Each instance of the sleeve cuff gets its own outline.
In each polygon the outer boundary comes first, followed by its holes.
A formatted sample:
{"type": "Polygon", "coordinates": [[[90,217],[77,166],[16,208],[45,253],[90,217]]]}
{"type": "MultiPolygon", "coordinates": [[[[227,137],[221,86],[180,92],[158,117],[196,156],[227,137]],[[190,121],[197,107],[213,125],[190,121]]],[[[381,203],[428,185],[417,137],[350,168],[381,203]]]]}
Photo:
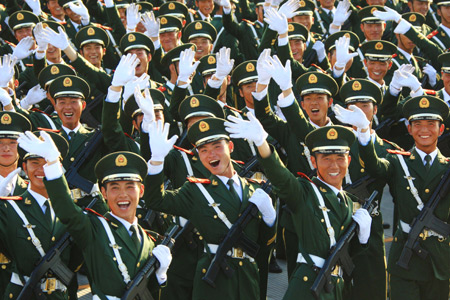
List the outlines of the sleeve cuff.
{"type": "Polygon", "coordinates": [[[421,87],[415,92],[411,91],[410,94],[411,97],[415,97],[424,95],[424,92],[422,88],[421,87]]]}
{"type": "Polygon", "coordinates": [[[257,100],[260,101],[265,97],[266,97],[268,91],[268,87],[265,88],[265,89],[260,92],[252,92],[253,97],[257,100]]]}
{"type": "Polygon", "coordinates": [[[411,24],[407,21],[403,19],[402,19],[395,29],[394,32],[394,33],[399,34],[404,34],[411,28],[411,24]]]}
{"type": "Polygon", "coordinates": [[[187,83],[183,85],[178,85],[178,87],[183,89],[187,89],[187,88],[189,85],[189,83],[187,83]]]}
{"type": "Polygon", "coordinates": [[[231,12],[231,8],[229,8],[223,7],[223,13],[229,15],[231,12]]]}
{"type": "Polygon", "coordinates": [[[360,132],[358,129],[358,137],[359,143],[363,146],[367,146],[370,141],[371,136],[370,134],[370,130],[368,130],[365,132],[360,132]]]}
{"type": "Polygon", "coordinates": [[[161,46],[159,38],[158,39],[158,40],[154,41],[156,42],[153,42],[155,50],[158,50],[161,46]]]}
{"type": "Polygon", "coordinates": [[[335,66],[334,68],[333,66],[333,76],[334,78],[338,78],[342,76],[345,71],[345,67],[340,70],[336,70],[335,66]]]}
{"type": "Polygon", "coordinates": [[[216,89],[220,88],[223,82],[223,79],[222,81],[220,80],[214,80],[211,78],[210,78],[207,83],[209,86],[215,89],[216,89]]]}
{"type": "Polygon", "coordinates": [[[154,165],[150,164],[150,160],[147,164],[148,166],[148,175],[156,175],[162,172],[163,170],[164,164],[156,165],[154,165]]]}
{"type": "Polygon", "coordinates": [[[59,178],[63,176],[63,172],[62,167],[60,163],[55,163],[51,165],[46,164],[43,166],[45,175],[47,180],[54,180],[59,178]]]}
{"type": "Polygon", "coordinates": [[[41,60],[45,58],[46,54],[45,50],[44,52],[40,52],[36,51],[35,56],[35,57],[37,60],[41,60]]]}
{"type": "Polygon", "coordinates": [[[294,103],[295,99],[295,97],[293,93],[290,93],[287,97],[283,97],[283,94],[280,94],[278,97],[277,105],[281,108],[289,107],[290,106],[294,103]]]}
{"type": "Polygon", "coordinates": [[[118,103],[120,99],[121,93],[122,92],[117,92],[110,89],[112,88],[108,88],[108,92],[107,97],[106,96],[105,102],[114,103],[118,103]]]}
{"type": "Polygon", "coordinates": [[[285,38],[278,38],[278,46],[284,46],[288,44],[288,37],[283,37],[285,38]]]}

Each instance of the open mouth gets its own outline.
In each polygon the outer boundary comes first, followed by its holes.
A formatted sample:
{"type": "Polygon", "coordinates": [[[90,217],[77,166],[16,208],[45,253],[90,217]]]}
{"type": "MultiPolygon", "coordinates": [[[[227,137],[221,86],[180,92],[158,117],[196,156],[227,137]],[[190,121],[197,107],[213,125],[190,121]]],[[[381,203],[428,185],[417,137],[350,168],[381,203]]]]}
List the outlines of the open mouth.
{"type": "Polygon", "coordinates": [[[199,48],[196,52],[200,54],[204,53],[202,52],[204,51],[200,49],[199,48]]]}
{"type": "Polygon", "coordinates": [[[315,114],[319,113],[320,110],[316,108],[312,108],[314,109],[311,109],[311,113],[315,114]]]}
{"type": "Polygon", "coordinates": [[[220,164],[220,160],[212,160],[208,163],[214,168],[215,168],[220,164]]]}
{"type": "Polygon", "coordinates": [[[334,177],[338,176],[340,173],[338,172],[332,172],[334,173],[329,173],[328,172],[329,176],[334,177]]]}
{"type": "Polygon", "coordinates": [[[45,176],[44,175],[38,176],[40,175],[35,175],[36,178],[39,179],[43,180],[45,176]]]}
{"type": "Polygon", "coordinates": [[[71,117],[75,114],[71,113],[64,113],[64,116],[67,117],[71,117]]]}
{"type": "Polygon", "coordinates": [[[419,135],[420,138],[425,139],[430,138],[430,135],[419,135]]]}
{"type": "Polygon", "coordinates": [[[130,205],[130,201],[121,201],[117,203],[117,204],[119,208],[120,209],[124,210],[128,209],[130,205]]]}

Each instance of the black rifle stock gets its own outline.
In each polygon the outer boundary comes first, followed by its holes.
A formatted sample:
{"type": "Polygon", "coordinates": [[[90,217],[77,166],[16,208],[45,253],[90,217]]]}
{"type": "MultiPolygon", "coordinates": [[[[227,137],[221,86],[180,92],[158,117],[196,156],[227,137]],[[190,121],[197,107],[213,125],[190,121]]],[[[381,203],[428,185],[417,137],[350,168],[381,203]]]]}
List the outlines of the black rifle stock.
{"type": "Polygon", "coordinates": [[[371,195],[368,190],[367,187],[372,183],[376,181],[376,179],[367,175],[360,178],[352,183],[345,186],[343,188],[345,191],[356,196],[360,199],[368,199],[371,195]]]}
{"type": "Polygon", "coordinates": [[[424,259],[428,256],[428,251],[421,247],[419,241],[420,238],[427,239],[423,232],[423,231],[428,229],[436,232],[446,238],[450,233],[450,224],[447,223],[437,218],[434,214],[435,209],[442,198],[448,196],[450,185],[450,168],[448,168],[432,195],[417,216],[413,219],[408,237],[398,261],[397,260],[397,265],[405,269],[409,269],[409,262],[414,251],[420,258],[424,259]]]}
{"type": "MultiPolygon", "coordinates": [[[[121,298],[121,300],[149,300],[153,299],[149,290],[148,289],[148,282],[150,277],[156,270],[159,266],[159,263],[156,257],[152,255],[148,262],[146,264],[127,285],[125,294],[121,298]]],[[[161,243],[161,245],[164,245],[172,249],[174,242],[173,237],[177,231],[179,226],[175,225],[166,232],[165,237],[161,243]]]]}
{"type": "MultiPolygon", "coordinates": [[[[37,295],[42,294],[39,284],[41,279],[48,273],[50,273],[56,277],[67,287],[74,276],[74,273],[61,261],[61,255],[66,248],[74,241],[70,234],[67,231],[46,254],[38,263],[23,288],[17,299],[18,300],[27,300],[32,298],[33,294],[37,295]]],[[[97,200],[96,196],[86,208],[92,208],[95,204],[97,200]]]]}
{"type": "MultiPolygon", "coordinates": [[[[341,265],[346,274],[350,276],[354,268],[354,265],[349,255],[348,251],[349,243],[356,233],[357,228],[357,224],[354,220],[349,226],[346,231],[337,242],[330,250],[330,254],[325,261],[310,289],[315,299],[319,299],[320,293],[324,290],[329,293],[334,289],[334,286],[331,279],[331,274],[336,265],[341,265]]],[[[379,192],[375,190],[365,202],[362,208],[367,209],[370,215],[373,208],[372,203],[379,192]]]]}

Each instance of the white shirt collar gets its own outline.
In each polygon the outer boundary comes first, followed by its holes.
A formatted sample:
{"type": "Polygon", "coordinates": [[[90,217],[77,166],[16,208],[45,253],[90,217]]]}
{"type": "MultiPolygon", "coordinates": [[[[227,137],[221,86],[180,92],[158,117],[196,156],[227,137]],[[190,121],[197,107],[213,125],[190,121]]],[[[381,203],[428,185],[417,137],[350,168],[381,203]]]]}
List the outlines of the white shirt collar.
{"type": "MultiPolygon", "coordinates": [[[[47,64],[49,65],[56,64],[46,59],[47,64]]],[[[61,59],[60,63],[59,61],[58,64],[66,64],[62,58],[61,59]]]]}
{"type": "Polygon", "coordinates": [[[367,79],[375,84],[376,84],[382,91],[385,85],[385,83],[381,84],[380,84],[369,77],[367,77],[367,79]]]}
{"type": "Polygon", "coordinates": [[[68,136],[69,136],[69,132],[74,131],[76,133],[78,132],[81,127],[81,126],[80,122],[77,127],[72,130],[67,128],[66,127],[62,125],[61,128],[65,131],[68,136]]]}
{"type": "MultiPolygon", "coordinates": [[[[323,11],[327,13],[327,15],[330,11],[330,10],[323,7],[321,7],[323,11]]],[[[333,9],[331,11],[333,14],[334,15],[336,11],[336,9],[334,6],[333,9]]]]}
{"type": "MultiPolygon", "coordinates": [[[[312,121],[309,119],[309,121],[313,127],[317,128],[315,129],[322,127],[316,124],[312,121]]],[[[332,120],[327,117],[328,121],[324,126],[324,127],[327,126],[331,126],[333,125],[331,121],[332,120]]]]}
{"type": "Polygon", "coordinates": [[[264,27],[264,25],[261,21],[257,20],[254,22],[257,23],[262,27],[264,27]]]}
{"type": "MultiPolygon", "coordinates": [[[[12,185],[11,194],[14,192],[16,184],[18,179],[18,175],[16,174],[13,178],[11,182],[12,185]]],[[[4,177],[0,175],[0,182],[1,182],[5,179],[4,177]]]]}
{"type": "Polygon", "coordinates": [[[227,176],[216,175],[223,183],[228,189],[228,180],[231,179],[233,180],[233,185],[241,200],[242,200],[242,192],[241,183],[238,176],[237,172],[234,172],[233,176],[231,178],[225,177],[227,176]]]}
{"type": "Polygon", "coordinates": [[[246,106],[246,107],[250,113],[251,112],[254,116],[255,114],[255,110],[246,106]]]}
{"type": "Polygon", "coordinates": [[[59,23],[65,22],[64,17],[63,19],[59,19],[55,17],[52,15],[51,14],[51,18],[55,21],[59,23]]]}
{"type": "Polygon", "coordinates": [[[407,60],[410,61],[412,56],[410,56],[412,55],[408,53],[403,50],[404,49],[398,48],[399,52],[403,55],[404,55],[407,60]]]}
{"type": "Polygon", "coordinates": [[[46,198],[40,194],[30,189],[32,188],[28,187],[27,191],[33,196],[38,203],[44,213],[45,213],[46,206],[44,205],[47,200],[47,198],[46,198]]]}
{"type": "Polygon", "coordinates": [[[69,22],[70,21],[77,32],[79,31],[78,26],[82,26],[81,22],[80,24],[78,24],[74,22],[69,18],[69,22]]]}
{"type": "Polygon", "coordinates": [[[445,26],[441,23],[439,26],[444,30],[446,34],[450,36],[450,28],[449,28],[445,26]]]}
{"type": "Polygon", "coordinates": [[[130,230],[132,225],[138,226],[137,218],[135,216],[133,223],[130,223],[122,218],[119,217],[112,212],[109,213],[120,222],[121,222],[123,226],[127,229],[130,235],[131,236],[133,232],[130,230]]]}
{"type": "Polygon", "coordinates": [[[337,188],[329,184],[324,181],[319,177],[317,177],[320,181],[326,185],[337,195],[341,192],[343,191],[341,187],[341,189],[337,189],[337,188]]]}
{"type": "MultiPolygon", "coordinates": [[[[416,152],[418,153],[421,158],[421,159],[425,166],[426,162],[425,159],[424,159],[427,154],[421,150],[416,147],[415,148],[416,152]]],[[[437,147],[433,152],[429,153],[429,154],[431,157],[430,165],[433,164],[435,158],[436,158],[438,151],[437,147]]]]}
{"type": "Polygon", "coordinates": [[[443,93],[443,98],[444,98],[443,100],[449,104],[448,102],[450,102],[450,95],[446,92],[445,88],[442,89],[443,93]]]}
{"type": "Polygon", "coordinates": [[[174,84],[169,81],[167,81],[166,84],[171,90],[173,90],[175,86],[175,84],[174,84]]]}
{"type": "Polygon", "coordinates": [[[198,10],[198,12],[201,17],[203,21],[210,21],[211,17],[206,17],[206,16],[202,14],[200,10],[198,10]]]}

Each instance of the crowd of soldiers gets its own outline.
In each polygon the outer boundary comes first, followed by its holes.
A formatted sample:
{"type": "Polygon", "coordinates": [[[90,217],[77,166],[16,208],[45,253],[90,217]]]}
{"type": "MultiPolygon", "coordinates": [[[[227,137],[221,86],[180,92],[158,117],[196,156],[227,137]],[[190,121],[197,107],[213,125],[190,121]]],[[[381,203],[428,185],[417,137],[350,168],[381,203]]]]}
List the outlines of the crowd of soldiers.
{"type": "Polygon", "coordinates": [[[269,270],[278,272],[276,257],[286,259],[288,287],[283,299],[433,299],[449,299],[450,259],[450,159],[450,109],[450,0],[206,0],[129,2],[125,0],[10,0],[0,6],[0,296],[4,299],[77,299],[78,273],[88,277],[93,299],[229,299],[266,300],[269,270]],[[394,201],[393,241],[387,262],[380,204],[386,183],[394,201]]]}

